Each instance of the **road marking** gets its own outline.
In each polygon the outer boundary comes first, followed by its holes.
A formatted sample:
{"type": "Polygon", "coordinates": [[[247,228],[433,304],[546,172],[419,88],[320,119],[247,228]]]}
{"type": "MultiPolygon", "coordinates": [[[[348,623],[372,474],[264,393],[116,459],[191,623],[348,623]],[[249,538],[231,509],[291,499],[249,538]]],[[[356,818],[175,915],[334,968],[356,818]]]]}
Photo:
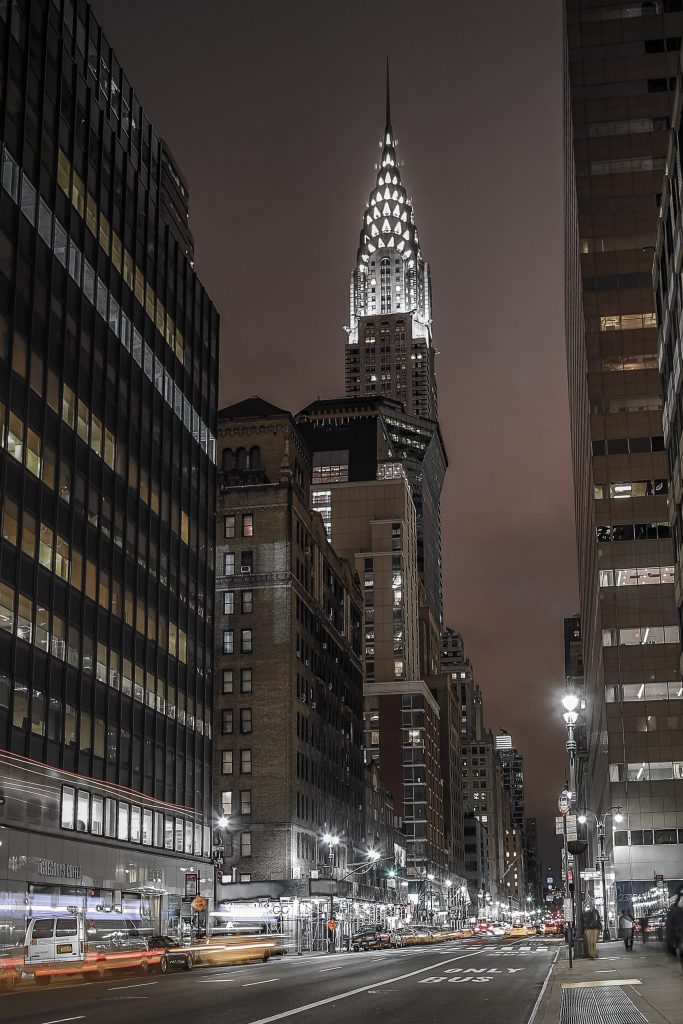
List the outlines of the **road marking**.
{"type": "Polygon", "coordinates": [[[201,984],[224,983],[230,983],[232,979],[226,978],[216,978],[212,979],[198,979],[197,983],[201,984]]]}
{"type": "Polygon", "coordinates": [[[277,978],[271,978],[265,980],[249,983],[245,983],[242,987],[248,987],[270,983],[276,981],[281,980],[277,978]]]}
{"type": "Polygon", "coordinates": [[[114,991],[133,988],[142,987],[146,987],[158,984],[155,980],[151,982],[140,983],[129,985],[112,987],[107,990],[109,991],[114,991]]]}
{"type": "MultiPolygon", "coordinates": [[[[278,1014],[250,1022],[250,1024],[271,1024],[276,1021],[305,1012],[312,1009],[382,987],[426,972],[434,969],[434,964],[430,966],[413,971],[401,976],[387,979],[381,982],[374,981],[370,984],[335,995],[312,1003],[306,1004],[278,1014]]],[[[480,955],[481,950],[452,958],[442,963],[450,963],[473,956],[480,955]]]]}
{"type": "Polygon", "coordinates": [[[560,949],[557,948],[552,962],[550,965],[541,989],[533,1008],[528,1024],[533,1024],[540,1005],[550,979],[553,968],[556,963],[559,956],[560,949]]]}
{"type": "Polygon", "coordinates": [[[319,970],[319,973],[324,973],[337,970],[342,969],[344,965],[341,965],[337,966],[319,970]]]}
{"type": "Polygon", "coordinates": [[[640,979],[625,979],[613,980],[608,980],[561,983],[562,989],[585,988],[591,988],[628,985],[641,985],[640,979]]]}
{"type": "Polygon", "coordinates": [[[84,1015],[79,1015],[81,1016],[76,1016],[67,1018],[63,1018],[47,1022],[43,1022],[43,1024],[63,1024],[63,1022],[72,1021],[82,1019],[84,1019],[84,1015]]]}

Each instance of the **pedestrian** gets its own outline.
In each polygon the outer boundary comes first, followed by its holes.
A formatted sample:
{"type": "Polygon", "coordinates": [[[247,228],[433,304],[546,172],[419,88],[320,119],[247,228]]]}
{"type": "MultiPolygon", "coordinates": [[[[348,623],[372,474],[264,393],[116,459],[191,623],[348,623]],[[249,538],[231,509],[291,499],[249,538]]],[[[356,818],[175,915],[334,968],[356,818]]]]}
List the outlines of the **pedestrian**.
{"type": "Polygon", "coordinates": [[[584,931],[586,951],[587,958],[594,959],[598,959],[597,949],[596,949],[598,937],[602,927],[600,916],[595,906],[594,901],[590,898],[585,907],[582,916],[582,922],[584,931]]]}
{"type": "Polygon", "coordinates": [[[644,917],[639,918],[638,924],[639,924],[643,944],[648,943],[648,932],[649,918],[646,916],[642,916],[644,917]]]}
{"type": "Polygon", "coordinates": [[[629,908],[625,908],[622,912],[619,918],[619,933],[621,938],[623,938],[626,951],[633,951],[633,943],[635,922],[632,914],[629,908]]]}

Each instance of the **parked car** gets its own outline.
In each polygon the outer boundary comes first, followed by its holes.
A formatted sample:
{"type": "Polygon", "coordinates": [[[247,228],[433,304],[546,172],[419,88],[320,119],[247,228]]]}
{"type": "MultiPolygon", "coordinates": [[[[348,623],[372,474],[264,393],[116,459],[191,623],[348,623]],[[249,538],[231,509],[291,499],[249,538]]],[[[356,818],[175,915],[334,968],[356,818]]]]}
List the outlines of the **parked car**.
{"type": "Polygon", "coordinates": [[[0,950],[0,989],[4,989],[10,991],[14,989],[21,979],[24,960],[23,951],[23,947],[11,947],[0,950]]]}
{"type": "Polygon", "coordinates": [[[363,950],[376,949],[382,948],[391,945],[391,934],[378,928],[366,928],[351,935],[351,949],[355,952],[363,950]]]}
{"type": "Polygon", "coordinates": [[[506,928],[501,925],[493,925],[489,933],[497,937],[506,936],[507,932],[506,928]]]}
{"type": "Polygon", "coordinates": [[[157,935],[149,939],[147,945],[149,951],[152,955],[149,961],[151,966],[156,967],[162,974],[173,968],[181,968],[187,971],[191,970],[193,966],[193,957],[191,951],[180,946],[177,941],[169,936],[157,935]]]}

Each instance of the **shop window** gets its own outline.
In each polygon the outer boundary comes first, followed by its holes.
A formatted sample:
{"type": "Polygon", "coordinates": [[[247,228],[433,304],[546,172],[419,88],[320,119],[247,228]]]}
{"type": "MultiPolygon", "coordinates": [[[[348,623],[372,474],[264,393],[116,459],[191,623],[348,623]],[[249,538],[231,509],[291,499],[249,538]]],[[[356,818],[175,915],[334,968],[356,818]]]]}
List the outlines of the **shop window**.
{"type": "Polygon", "coordinates": [[[154,814],[154,847],[163,848],[164,844],[164,817],[161,812],[155,811],[154,814]]]}
{"type": "Polygon", "coordinates": [[[77,796],[77,831],[86,832],[89,830],[90,818],[90,797],[88,792],[79,790],[77,796]]]}
{"type": "Polygon", "coordinates": [[[141,808],[133,804],[131,808],[130,827],[130,838],[132,842],[139,843],[141,840],[141,808]]]}
{"type": "Polygon", "coordinates": [[[183,852],[184,831],[183,824],[183,820],[179,818],[175,818],[174,821],[175,839],[174,848],[176,852],[183,852]]]}
{"type": "Polygon", "coordinates": [[[124,841],[129,841],[129,827],[130,809],[128,804],[121,802],[118,805],[117,834],[117,839],[124,841]]]}
{"type": "Polygon", "coordinates": [[[76,801],[75,791],[72,787],[62,786],[61,814],[61,828],[66,829],[73,830],[75,817],[75,799],[76,801]]]}
{"type": "Polygon", "coordinates": [[[184,852],[187,854],[192,854],[193,850],[193,823],[190,821],[185,821],[184,836],[184,852]]]}
{"type": "Polygon", "coordinates": [[[103,797],[97,795],[93,795],[91,801],[91,832],[95,835],[103,835],[103,824],[104,804],[103,797]]]}
{"type": "Polygon", "coordinates": [[[107,837],[114,838],[116,834],[116,829],[117,817],[116,813],[117,809],[115,800],[111,798],[105,798],[105,834],[107,837]]]}
{"type": "Polygon", "coordinates": [[[143,809],[142,824],[142,841],[143,845],[151,846],[153,841],[153,812],[147,808],[143,809]]]}
{"type": "Polygon", "coordinates": [[[164,848],[167,850],[173,850],[174,846],[174,829],[173,818],[165,815],[164,822],[164,848]]]}

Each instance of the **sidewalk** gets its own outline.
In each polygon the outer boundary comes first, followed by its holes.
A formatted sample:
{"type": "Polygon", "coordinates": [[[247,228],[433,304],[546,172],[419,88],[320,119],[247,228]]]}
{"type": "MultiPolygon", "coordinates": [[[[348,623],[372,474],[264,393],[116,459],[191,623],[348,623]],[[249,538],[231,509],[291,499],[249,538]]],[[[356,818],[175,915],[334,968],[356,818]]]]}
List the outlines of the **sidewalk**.
{"type": "Polygon", "coordinates": [[[665,952],[661,944],[635,945],[632,953],[627,953],[621,941],[598,944],[599,959],[595,960],[579,959],[569,968],[567,948],[563,946],[529,1024],[601,1024],[605,1020],[619,1024],[680,1024],[683,1019],[683,971],[679,962],[665,952]]]}

